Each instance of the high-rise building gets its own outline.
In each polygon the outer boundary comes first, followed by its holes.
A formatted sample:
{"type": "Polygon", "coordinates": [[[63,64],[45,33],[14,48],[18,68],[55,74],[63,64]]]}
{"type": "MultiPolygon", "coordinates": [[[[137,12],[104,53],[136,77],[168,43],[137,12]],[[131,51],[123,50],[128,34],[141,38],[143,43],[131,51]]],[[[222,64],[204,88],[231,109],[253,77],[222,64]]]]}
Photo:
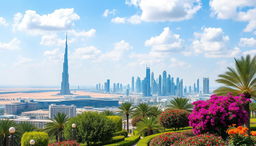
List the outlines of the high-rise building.
{"type": "Polygon", "coordinates": [[[143,81],[143,95],[146,96],[151,96],[150,80],[150,69],[148,66],[146,69],[146,76],[144,80],[143,81]]]}
{"type": "Polygon", "coordinates": [[[151,80],[150,82],[151,94],[155,93],[154,92],[154,87],[155,89],[154,85],[155,85],[154,73],[152,71],[151,76],[151,80]]]}
{"type": "Polygon", "coordinates": [[[196,90],[197,88],[197,93],[199,93],[199,79],[197,79],[197,87],[196,90]]]}
{"type": "Polygon", "coordinates": [[[203,94],[209,94],[210,93],[209,90],[209,78],[203,78],[203,94]]]}
{"type": "Polygon", "coordinates": [[[167,95],[167,72],[165,71],[163,71],[162,80],[162,95],[165,96],[167,95]]]}
{"type": "Polygon", "coordinates": [[[74,105],[66,106],[68,105],[59,105],[51,104],[49,107],[49,118],[52,119],[59,113],[63,113],[69,117],[69,118],[77,116],[76,115],[76,106],[74,105]]]}
{"type": "Polygon", "coordinates": [[[137,77],[136,82],[136,92],[139,93],[141,92],[141,81],[140,77],[137,77]]]}
{"type": "Polygon", "coordinates": [[[134,92],[134,77],[132,77],[131,92],[134,92]]]}
{"type": "Polygon", "coordinates": [[[159,75],[158,84],[158,95],[161,96],[162,96],[162,79],[161,75],[159,75]]]}
{"type": "Polygon", "coordinates": [[[106,93],[110,93],[110,79],[107,79],[106,83],[105,84],[105,91],[106,93]]]}
{"type": "Polygon", "coordinates": [[[69,86],[69,81],[68,66],[68,49],[67,38],[67,34],[66,37],[66,43],[64,57],[63,67],[62,78],[61,86],[60,95],[69,95],[71,94],[69,86]]]}

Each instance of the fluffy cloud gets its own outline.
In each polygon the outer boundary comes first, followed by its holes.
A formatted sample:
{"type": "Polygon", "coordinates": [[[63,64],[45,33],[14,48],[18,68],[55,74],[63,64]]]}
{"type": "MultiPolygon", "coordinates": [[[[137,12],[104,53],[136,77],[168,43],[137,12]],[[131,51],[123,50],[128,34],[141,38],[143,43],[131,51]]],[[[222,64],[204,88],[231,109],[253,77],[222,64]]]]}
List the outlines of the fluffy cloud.
{"type": "Polygon", "coordinates": [[[9,25],[5,19],[6,18],[0,17],[0,25],[4,26],[8,26],[9,25]]]}
{"type": "Polygon", "coordinates": [[[205,55],[207,57],[233,57],[240,53],[240,49],[238,48],[230,49],[228,45],[229,39],[230,38],[226,35],[224,35],[224,33],[222,29],[220,28],[214,28],[208,27],[210,28],[203,28],[203,32],[199,33],[194,33],[195,38],[193,42],[192,43],[192,48],[194,52],[198,54],[201,53],[205,55]]]}
{"type": "Polygon", "coordinates": [[[201,8],[201,1],[199,0],[157,0],[159,1],[153,0],[126,0],[126,4],[131,5],[133,5],[137,7],[141,10],[141,14],[140,16],[141,20],[145,21],[154,22],[177,21],[179,21],[188,19],[192,18],[195,13],[201,8]]]}
{"type": "Polygon", "coordinates": [[[50,34],[48,35],[43,35],[41,38],[40,44],[42,45],[49,46],[64,46],[65,44],[65,39],[61,39],[55,34],[50,34]]]}
{"type": "Polygon", "coordinates": [[[256,55],[256,49],[251,50],[245,51],[242,53],[245,55],[256,55]]]}
{"type": "Polygon", "coordinates": [[[68,31],[68,34],[72,36],[78,37],[82,37],[86,38],[95,36],[96,32],[96,30],[95,29],[91,29],[87,31],[80,31],[72,30],[68,31]]]}
{"type": "Polygon", "coordinates": [[[14,64],[14,66],[20,66],[26,64],[33,61],[32,60],[32,59],[27,57],[19,56],[14,64]]]}
{"type": "Polygon", "coordinates": [[[239,45],[243,47],[255,47],[256,45],[256,39],[251,37],[252,38],[240,38],[240,40],[239,45]]]}
{"type": "Polygon", "coordinates": [[[74,53],[75,54],[73,54],[75,58],[82,59],[90,59],[94,60],[98,58],[101,53],[101,51],[95,47],[93,46],[87,46],[89,47],[77,48],[74,53]]]}
{"type": "Polygon", "coordinates": [[[44,51],[44,57],[45,55],[47,59],[53,62],[58,62],[62,61],[64,49],[62,53],[61,50],[58,48],[54,48],[56,49],[48,50],[44,51]]]}
{"type": "Polygon", "coordinates": [[[71,28],[74,24],[75,21],[80,19],[79,15],[75,13],[73,8],[69,8],[67,9],[58,9],[53,12],[49,14],[40,15],[35,11],[31,10],[27,10],[24,14],[20,13],[15,14],[14,19],[14,24],[13,26],[14,30],[25,31],[27,31],[33,34],[42,32],[43,31],[52,31],[67,30],[71,28]]]}
{"type": "Polygon", "coordinates": [[[254,0],[234,0],[236,1],[230,0],[211,0],[210,2],[210,6],[212,10],[212,14],[221,19],[231,19],[239,21],[243,21],[248,22],[248,24],[244,30],[246,32],[250,32],[255,31],[256,27],[256,1],[254,0]]]}
{"type": "Polygon", "coordinates": [[[110,51],[106,53],[101,55],[100,60],[110,60],[117,61],[121,59],[124,55],[128,51],[134,48],[127,42],[123,40],[120,41],[114,44],[114,48],[110,51]]]}
{"type": "Polygon", "coordinates": [[[15,50],[20,48],[20,45],[21,41],[16,38],[13,38],[11,41],[7,42],[0,42],[0,50],[15,50]]]}
{"type": "Polygon", "coordinates": [[[165,27],[163,30],[163,32],[157,36],[152,37],[148,40],[145,41],[145,46],[151,47],[151,51],[156,52],[163,52],[163,53],[167,52],[172,52],[180,50],[183,48],[182,44],[183,40],[181,38],[179,34],[176,34],[172,33],[169,27],[165,27]]]}
{"type": "Polygon", "coordinates": [[[111,22],[114,23],[118,23],[122,24],[126,23],[135,24],[140,24],[141,23],[141,19],[139,15],[134,15],[128,18],[122,17],[116,17],[111,19],[111,22]]]}
{"type": "Polygon", "coordinates": [[[108,17],[110,15],[115,15],[117,11],[116,9],[111,9],[113,10],[106,9],[103,13],[104,18],[105,17],[108,17]]]}

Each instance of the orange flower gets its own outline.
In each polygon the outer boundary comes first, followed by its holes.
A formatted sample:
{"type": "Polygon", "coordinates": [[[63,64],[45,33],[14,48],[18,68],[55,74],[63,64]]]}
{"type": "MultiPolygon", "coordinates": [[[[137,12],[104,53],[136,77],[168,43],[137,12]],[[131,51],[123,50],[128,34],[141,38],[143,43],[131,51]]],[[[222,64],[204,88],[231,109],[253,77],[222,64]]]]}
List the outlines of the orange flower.
{"type": "Polygon", "coordinates": [[[256,136],[256,131],[251,131],[251,135],[254,136],[256,136]]]}

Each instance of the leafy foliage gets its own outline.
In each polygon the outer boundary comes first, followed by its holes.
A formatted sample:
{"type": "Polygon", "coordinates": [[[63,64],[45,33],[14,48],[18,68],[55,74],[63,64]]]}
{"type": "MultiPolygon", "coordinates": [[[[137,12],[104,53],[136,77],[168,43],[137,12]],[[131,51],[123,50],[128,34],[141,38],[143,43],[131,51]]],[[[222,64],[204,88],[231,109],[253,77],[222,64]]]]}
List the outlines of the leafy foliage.
{"type": "Polygon", "coordinates": [[[107,110],[105,110],[101,113],[107,116],[114,116],[115,115],[113,111],[107,110]]]}
{"type": "Polygon", "coordinates": [[[187,110],[173,109],[169,109],[171,110],[166,110],[160,114],[159,121],[160,119],[160,123],[163,127],[168,128],[174,128],[176,130],[183,127],[187,127],[189,124],[188,118],[189,112],[185,111],[187,110]]]}
{"type": "Polygon", "coordinates": [[[140,122],[143,118],[139,116],[135,117],[133,117],[131,122],[132,126],[136,127],[134,126],[136,126],[138,122],[140,122]]]}
{"type": "Polygon", "coordinates": [[[154,133],[155,132],[159,132],[157,131],[161,130],[161,126],[158,123],[156,118],[152,117],[147,117],[149,118],[143,118],[142,121],[138,122],[137,127],[138,133],[141,134],[146,135],[150,135],[154,133]]]}
{"type": "Polygon", "coordinates": [[[126,127],[128,132],[129,130],[129,118],[131,113],[132,115],[133,111],[134,108],[133,108],[131,103],[127,102],[126,103],[122,103],[120,107],[118,108],[122,111],[119,112],[126,117],[126,122],[127,126],[126,127]]]}
{"type": "Polygon", "coordinates": [[[175,142],[179,142],[187,138],[188,136],[182,133],[167,133],[160,135],[153,138],[150,142],[149,146],[169,146],[175,143],[175,142]]]}
{"type": "Polygon", "coordinates": [[[145,103],[142,103],[137,106],[135,108],[133,115],[133,117],[142,117],[143,118],[148,117],[152,115],[152,109],[149,105],[145,103]]]}
{"type": "Polygon", "coordinates": [[[180,109],[184,110],[191,111],[191,110],[193,107],[193,105],[189,103],[189,99],[188,98],[184,98],[178,97],[173,99],[172,99],[169,104],[168,106],[167,104],[167,108],[172,109],[180,109]]]}
{"type": "Polygon", "coordinates": [[[127,137],[128,136],[128,132],[125,130],[123,130],[121,131],[116,132],[112,135],[115,136],[123,136],[127,137]]]}
{"type": "Polygon", "coordinates": [[[35,140],[35,145],[33,146],[47,146],[48,144],[48,140],[49,138],[47,133],[43,132],[25,132],[22,137],[21,142],[21,146],[30,146],[30,141],[31,139],[35,140]]]}
{"type": "Polygon", "coordinates": [[[0,145],[7,145],[8,138],[9,132],[9,128],[11,127],[15,127],[16,125],[13,121],[9,120],[0,120],[0,145]]]}
{"type": "Polygon", "coordinates": [[[71,139],[72,135],[72,128],[71,126],[74,122],[77,126],[77,134],[79,138],[79,142],[90,144],[92,143],[101,142],[107,141],[111,139],[115,130],[114,128],[113,128],[115,124],[112,121],[102,114],[95,112],[85,112],[83,113],[70,119],[65,125],[65,133],[64,131],[65,136],[67,139],[71,139]]]}
{"type": "Polygon", "coordinates": [[[63,131],[65,127],[65,123],[68,121],[68,117],[63,113],[58,113],[50,123],[47,123],[45,130],[50,136],[56,136],[56,141],[58,141],[58,142],[63,140],[63,131]]]}
{"type": "Polygon", "coordinates": [[[191,137],[189,137],[184,140],[177,143],[177,144],[181,145],[185,145],[202,146],[208,145],[212,146],[225,145],[225,143],[221,137],[218,137],[214,135],[210,134],[201,134],[203,135],[198,135],[191,137]]]}
{"type": "Polygon", "coordinates": [[[113,127],[115,131],[121,131],[122,129],[122,118],[119,116],[107,116],[107,118],[111,120],[114,124],[114,127],[113,127]]]}

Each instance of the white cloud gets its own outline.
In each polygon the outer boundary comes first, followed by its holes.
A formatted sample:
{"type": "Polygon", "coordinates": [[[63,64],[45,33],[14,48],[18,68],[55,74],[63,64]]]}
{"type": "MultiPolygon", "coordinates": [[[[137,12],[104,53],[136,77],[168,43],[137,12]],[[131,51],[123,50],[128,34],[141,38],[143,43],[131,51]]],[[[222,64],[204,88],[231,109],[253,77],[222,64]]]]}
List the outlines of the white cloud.
{"type": "Polygon", "coordinates": [[[5,18],[1,17],[0,18],[0,25],[4,26],[8,26],[9,25],[6,20],[5,18]]]}
{"type": "Polygon", "coordinates": [[[244,51],[243,54],[246,55],[256,55],[256,49],[251,49],[253,50],[244,51]]]}
{"type": "Polygon", "coordinates": [[[135,24],[140,24],[141,23],[141,19],[139,15],[134,15],[128,18],[122,17],[118,17],[112,18],[111,22],[114,23],[118,23],[122,24],[126,23],[135,24]]]}
{"type": "Polygon", "coordinates": [[[239,45],[243,47],[256,47],[256,39],[251,37],[252,38],[240,38],[240,40],[239,45]]]}
{"type": "Polygon", "coordinates": [[[221,19],[231,19],[239,21],[243,21],[248,22],[248,24],[244,30],[246,32],[250,32],[255,31],[256,27],[256,1],[254,0],[211,0],[210,2],[210,6],[212,10],[212,14],[221,19]]]}
{"type": "Polygon", "coordinates": [[[16,38],[13,38],[11,41],[7,42],[0,42],[0,50],[13,50],[20,49],[20,45],[21,41],[16,38]]]}
{"type": "Polygon", "coordinates": [[[95,36],[96,32],[96,30],[95,29],[91,29],[87,31],[81,31],[71,30],[68,32],[68,36],[69,35],[77,37],[82,37],[86,38],[95,36]]]}
{"type": "Polygon", "coordinates": [[[125,54],[126,53],[132,49],[134,48],[127,42],[123,40],[120,41],[114,44],[114,48],[110,51],[106,53],[102,54],[99,60],[108,60],[119,61],[125,54]]]}
{"type": "Polygon", "coordinates": [[[180,50],[183,48],[182,44],[183,40],[181,38],[179,34],[176,34],[172,33],[169,27],[165,27],[163,30],[163,32],[157,36],[152,37],[148,40],[145,41],[145,46],[147,46],[151,47],[151,51],[160,52],[172,52],[180,50]]]}
{"type": "Polygon", "coordinates": [[[171,58],[170,61],[170,67],[191,67],[191,65],[183,61],[179,60],[178,60],[175,58],[171,58]]]}
{"type": "Polygon", "coordinates": [[[140,16],[142,21],[156,22],[175,21],[179,21],[188,19],[192,18],[195,13],[201,8],[201,1],[199,0],[150,0],[126,0],[126,4],[131,5],[133,5],[139,7],[141,11],[141,15],[140,16]]]}
{"type": "Polygon", "coordinates": [[[74,55],[75,58],[80,59],[90,59],[94,60],[98,58],[101,53],[101,51],[97,48],[93,46],[86,46],[88,47],[78,48],[76,49],[73,55],[74,55]]]}
{"type": "Polygon", "coordinates": [[[19,56],[14,64],[14,66],[20,66],[28,63],[32,61],[32,59],[27,57],[19,56]]]}
{"type": "Polygon", "coordinates": [[[40,15],[35,11],[31,10],[27,10],[24,14],[19,13],[15,14],[14,19],[14,23],[13,27],[15,31],[16,30],[28,32],[32,34],[37,34],[43,31],[54,31],[67,30],[71,28],[74,24],[75,21],[80,19],[79,15],[75,13],[73,8],[69,8],[65,9],[58,9],[49,14],[40,15]]]}
{"type": "Polygon", "coordinates": [[[61,62],[63,57],[63,55],[64,49],[62,53],[61,50],[58,48],[54,48],[56,49],[48,50],[44,51],[43,55],[47,57],[45,58],[49,60],[52,62],[61,62]]]}
{"type": "Polygon", "coordinates": [[[113,10],[106,9],[103,13],[104,18],[105,17],[108,17],[110,15],[115,15],[117,11],[116,9],[111,9],[113,10]]]}
{"type": "Polygon", "coordinates": [[[49,46],[63,46],[64,48],[65,44],[65,39],[61,39],[56,35],[58,34],[50,34],[48,35],[43,35],[41,38],[40,44],[42,45],[49,46]]]}
{"type": "Polygon", "coordinates": [[[208,27],[210,28],[203,28],[203,32],[199,33],[198,32],[194,33],[195,38],[192,43],[192,48],[194,52],[198,54],[202,53],[203,54],[207,57],[214,57],[212,58],[221,57],[233,57],[240,53],[240,49],[238,48],[230,49],[230,47],[228,45],[229,41],[229,37],[228,36],[224,34],[223,30],[220,28],[214,28],[208,27]]]}

